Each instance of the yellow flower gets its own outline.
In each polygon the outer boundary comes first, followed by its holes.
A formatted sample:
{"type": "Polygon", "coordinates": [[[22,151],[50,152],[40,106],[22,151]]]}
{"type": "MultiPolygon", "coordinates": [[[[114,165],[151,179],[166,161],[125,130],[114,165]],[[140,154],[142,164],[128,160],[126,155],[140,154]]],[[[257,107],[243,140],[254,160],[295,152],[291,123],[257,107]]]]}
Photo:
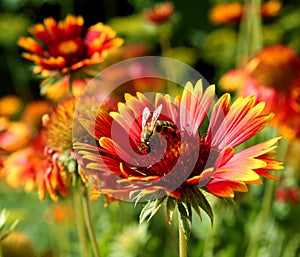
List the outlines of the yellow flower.
{"type": "Polygon", "coordinates": [[[0,116],[3,116],[10,117],[18,113],[21,109],[22,104],[20,98],[16,96],[10,95],[0,98],[0,116]]]}

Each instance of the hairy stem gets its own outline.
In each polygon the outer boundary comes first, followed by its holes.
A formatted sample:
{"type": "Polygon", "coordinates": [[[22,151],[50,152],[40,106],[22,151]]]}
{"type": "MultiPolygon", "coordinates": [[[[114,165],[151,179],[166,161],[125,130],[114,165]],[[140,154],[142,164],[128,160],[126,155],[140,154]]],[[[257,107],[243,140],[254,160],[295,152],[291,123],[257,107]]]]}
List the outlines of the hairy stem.
{"type": "Polygon", "coordinates": [[[95,257],[100,257],[100,253],[99,250],[95,233],[94,228],[91,217],[89,203],[89,201],[86,186],[82,183],[81,182],[83,189],[83,196],[82,194],[83,200],[83,211],[86,225],[89,236],[92,246],[94,254],[95,257]]]}
{"type": "Polygon", "coordinates": [[[187,240],[185,238],[182,226],[181,224],[179,210],[178,212],[178,221],[179,237],[179,257],[187,257],[187,240]]]}
{"type": "Polygon", "coordinates": [[[82,205],[81,186],[81,182],[77,183],[79,182],[77,180],[76,186],[73,187],[73,196],[75,215],[76,223],[78,235],[80,252],[80,256],[84,257],[88,257],[89,256],[88,247],[88,243],[86,235],[85,225],[82,205]]]}

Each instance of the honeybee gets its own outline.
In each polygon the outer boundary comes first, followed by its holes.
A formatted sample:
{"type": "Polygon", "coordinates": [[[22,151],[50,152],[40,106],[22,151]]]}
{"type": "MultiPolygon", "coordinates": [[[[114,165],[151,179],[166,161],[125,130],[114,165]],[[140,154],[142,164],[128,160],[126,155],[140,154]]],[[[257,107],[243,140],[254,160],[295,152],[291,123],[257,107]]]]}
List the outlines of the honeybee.
{"type": "Polygon", "coordinates": [[[154,111],[150,122],[148,122],[149,116],[150,118],[151,113],[148,107],[147,107],[143,110],[142,121],[142,125],[141,140],[144,151],[145,149],[148,153],[150,151],[149,140],[152,135],[170,129],[175,130],[176,128],[175,124],[169,121],[162,120],[158,120],[158,118],[161,112],[162,108],[162,104],[160,104],[154,111]]]}

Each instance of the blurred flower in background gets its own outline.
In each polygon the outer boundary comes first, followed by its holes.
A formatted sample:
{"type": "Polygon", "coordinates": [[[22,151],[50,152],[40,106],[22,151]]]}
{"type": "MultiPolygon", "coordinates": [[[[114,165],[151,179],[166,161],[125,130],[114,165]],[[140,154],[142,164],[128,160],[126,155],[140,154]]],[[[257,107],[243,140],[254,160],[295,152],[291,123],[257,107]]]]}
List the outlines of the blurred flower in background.
{"type": "Polygon", "coordinates": [[[174,6],[172,2],[163,2],[155,5],[154,8],[144,10],[143,13],[144,18],[151,22],[161,24],[159,23],[163,23],[169,20],[172,14],[173,14],[174,6]]]}
{"type": "MultiPolygon", "coordinates": [[[[0,144],[2,164],[0,168],[0,177],[6,181],[13,188],[24,187],[26,191],[30,191],[34,189],[35,183],[35,179],[37,172],[41,167],[40,156],[42,155],[38,153],[40,150],[41,138],[39,134],[39,131],[41,127],[41,118],[50,108],[50,103],[46,101],[38,100],[29,103],[15,113],[19,119],[17,120],[11,120],[4,117],[0,117],[1,129],[0,140],[0,144]]],[[[15,109],[15,105],[6,105],[6,109],[15,109]]]]}
{"type": "Polygon", "coordinates": [[[300,59],[296,52],[292,49],[283,45],[272,45],[264,48],[251,59],[243,68],[231,70],[221,78],[220,83],[224,90],[228,90],[232,89],[237,90],[243,95],[256,95],[259,102],[266,102],[266,111],[276,113],[275,117],[272,121],[272,124],[280,128],[280,132],[288,138],[298,137],[300,132],[299,98],[300,86],[300,59]]]}
{"type": "MultiPolygon", "coordinates": [[[[238,24],[240,21],[244,13],[244,4],[241,2],[233,2],[229,3],[220,3],[212,7],[211,11],[210,9],[209,17],[212,22],[216,24],[227,24],[229,23],[234,24],[238,24]]],[[[280,13],[282,6],[282,5],[281,1],[277,0],[270,0],[261,4],[261,14],[262,18],[268,18],[276,16],[280,13]]]]}

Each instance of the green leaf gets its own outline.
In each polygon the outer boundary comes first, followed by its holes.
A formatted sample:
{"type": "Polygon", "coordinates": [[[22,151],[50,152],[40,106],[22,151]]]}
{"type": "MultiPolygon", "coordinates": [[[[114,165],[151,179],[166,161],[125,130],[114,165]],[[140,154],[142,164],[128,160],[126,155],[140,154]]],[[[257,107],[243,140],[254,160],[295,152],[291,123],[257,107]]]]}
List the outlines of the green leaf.
{"type": "Polygon", "coordinates": [[[213,212],[211,207],[205,196],[203,194],[199,188],[195,187],[193,191],[195,193],[192,195],[196,196],[194,198],[197,202],[200,207],[206,212],[209,217],[211,221],[211,225],[213,225],[213,212]]]}
{"type": "Polygon", "coordinates": [[[47,89],[47,88],[61,80],[62,80],[63,77],[54,76],[52,77],[51,77],[43,81],[43,83],[41,85],[40,94],[43,95],[44,95],[47,89]]]}
{"type": "Polygon", "coordinates": [[[178,210],[179,211],[180,225],[183,230],[183,233],[186,240],[188,240],[189,239],[192,227],[192,213],[190,205],[184,202],[177,202],[178,210]]]}
{"type": "Polygon", "coordinates": [[[200,207],[198,199],[194,192],[194,189],[186,188],[184,192],[182,193],[184,194],[186,199],[191,206],[196,212],[202,222],[201,207],[201,205],[200,207]]]}
{"type": "Polygon", "coordinates": [[[172,224],[172,222],[174,211],[176,207],[177,200],[176,199],[172,197],[168,197],[167,200],[166,205],[167,219],[169,224],[172,224]]]}
{"type": "Polygon", "coordinates": [[[135,201],[135,206],[140,202],[144,202],[153,201],[157,199],[162,198],[163,194],[163,193],[159,191],[151,192],[150,192],[146,190],[137,190],[130,194],[131,199],[135,201]]]}
{"type": "Polygon", "coordinates": [[[141,211],[139,219],[140,219],[140,224],[144,222],[146,220],[148,223],[157,212],[161,206],[164,201],[165,201],[166,197],[164,197],[154,200],[148,201],[146,205],[145,205],[141,211]]]}

